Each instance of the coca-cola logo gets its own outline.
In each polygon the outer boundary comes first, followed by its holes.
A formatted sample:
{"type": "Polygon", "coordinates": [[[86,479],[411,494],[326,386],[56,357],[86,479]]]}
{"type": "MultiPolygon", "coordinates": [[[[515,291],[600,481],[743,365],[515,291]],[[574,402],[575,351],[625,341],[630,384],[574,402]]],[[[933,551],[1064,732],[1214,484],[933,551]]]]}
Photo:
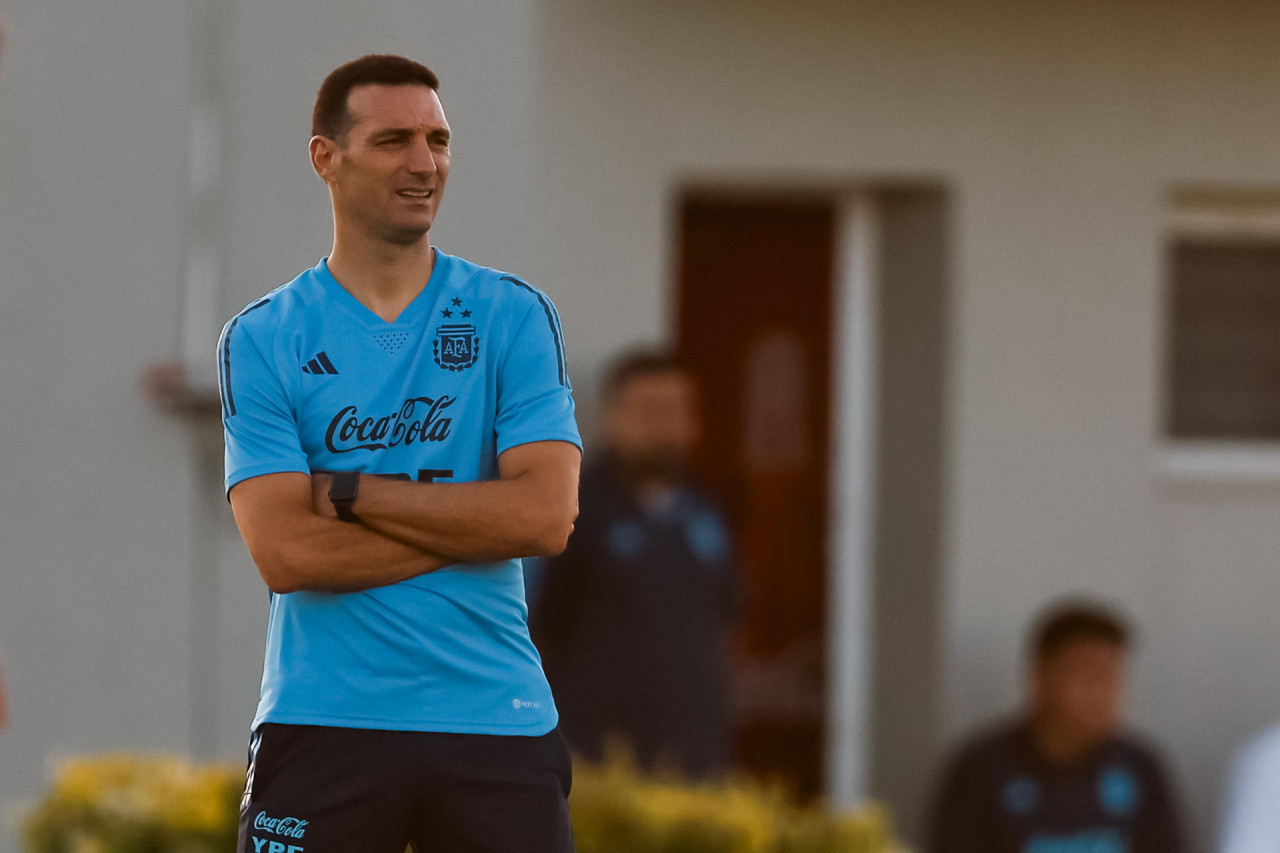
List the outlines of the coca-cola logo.
{"type": "Polygon", "coordinates": [[[305,829],[309,822],[295,817],[271,818],[265,811],[261,811],[256,816],[253,824],[255,829],[272,833],[282,837],[297,839],[303,838],[305,834],[305,829]]]}
{"type": "Polygon", "coordinates": [[[360,415],[357,405],[346,406],[333,416],[326,432],[325,442],[328,450],[335,454],[364,450],[382,450],[401,445],[411,445],[417,442],[443,442],[451,435],[452,420],[443,413],[457,401],[453,397],[444,394],[438,398],[412,397],[405,400],[398,411],[378,417],[360,415]]]}

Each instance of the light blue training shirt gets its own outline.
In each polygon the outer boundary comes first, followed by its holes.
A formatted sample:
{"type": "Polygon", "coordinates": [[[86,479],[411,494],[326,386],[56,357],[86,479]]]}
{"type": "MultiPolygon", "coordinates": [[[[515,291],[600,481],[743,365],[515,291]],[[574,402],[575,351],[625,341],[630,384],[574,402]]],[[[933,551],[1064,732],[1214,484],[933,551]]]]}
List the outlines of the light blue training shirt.
{"type": "MultiPolygon", "coordinates": [[[[498,455],[517,445],[548,439],[580,445],[558,314],[547,296],[518,278],[437,251],[428,285],[393,323],[384,321],[344,289],[328,271],[327,259],[250,305],[226,324],[219,342],[218,361],[226,451],[226,489],[252,477],[278,472],[355,471],[447,483],[498,479],[498,455]]],[[[301,592],[272,594],[261,696],[253,726],[266,722],[362,728],[539,736],[554,728],[559,718],[537,653],[530,639],[520,561],[490,564],[459,564],[388,586],[352,593],[301,592]]]]}

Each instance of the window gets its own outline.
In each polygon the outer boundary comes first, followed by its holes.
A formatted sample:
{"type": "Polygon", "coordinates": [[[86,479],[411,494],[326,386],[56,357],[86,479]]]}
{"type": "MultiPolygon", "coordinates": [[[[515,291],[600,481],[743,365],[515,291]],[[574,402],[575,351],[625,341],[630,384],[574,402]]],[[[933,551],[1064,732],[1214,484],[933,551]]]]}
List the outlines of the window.
{"type": "Polygon", "coordinates": [[[1170,333],[1168,350],[1165,437],[1180,441],[1215,442],[1275,442],[1280,440],[1280,194],[1183,194],[1176,196],[1167,257],[1170,333]]]}

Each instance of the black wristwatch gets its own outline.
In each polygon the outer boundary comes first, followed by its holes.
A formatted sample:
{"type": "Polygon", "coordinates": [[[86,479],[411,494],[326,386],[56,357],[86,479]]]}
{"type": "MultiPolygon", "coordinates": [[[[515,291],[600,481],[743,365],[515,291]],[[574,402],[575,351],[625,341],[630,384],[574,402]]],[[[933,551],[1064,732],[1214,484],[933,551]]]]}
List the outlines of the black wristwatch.
{"type": "Polygon", "coordinates": [[[360,519],[353,513],[353,505],[357,497],[360,476],[359,472],[351,472],[336,472],[331,475],[331,484],[329,489],[328,496],[337,513],[339,519],[346,522],[359,523],[360,519]]]}

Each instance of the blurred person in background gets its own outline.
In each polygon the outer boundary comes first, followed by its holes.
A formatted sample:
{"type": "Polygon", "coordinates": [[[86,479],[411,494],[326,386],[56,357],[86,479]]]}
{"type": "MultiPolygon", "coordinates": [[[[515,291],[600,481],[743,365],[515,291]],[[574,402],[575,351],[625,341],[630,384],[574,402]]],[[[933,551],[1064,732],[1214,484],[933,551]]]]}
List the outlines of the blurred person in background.
{"type": "Polygon", "coordinates": [[[1280,850],[1280,726],[1275,726],[1251,740],[1237,755],[1229,782],[1224,813],[1224,822],[1220,853],[1275,853],[1280,850]]]}
{"type": "Polygon", "coordinates": [[[1030,639],[1028,709],[1013,720],[964,744],[946,766],[931,810],[926,853],[1178,853],[1187,849],[1171,783],[1153,750],[1120,731],[1130,632],[1124,621],[1104,607],[1088,602],[1071,602],[1052,607],[1039,619],[1030,639]]]}
{"type": "Polygon", "coordinates": [[[641,349],[618,358],[607,371],[602,388],[603,450],[583,468],[578,525],[563,555],[543,561],[531,627],[555,693],[566,737],[576,753],[597,761],[614,738],[627,744],[642,766],[674,769],[696,778],[716,776],[729,768],[731,748],[729,640],[739,593],[729,528],[722,512],[693,480],[689,464],[701,435],[694,377],[667,353],[641,349]]]}

